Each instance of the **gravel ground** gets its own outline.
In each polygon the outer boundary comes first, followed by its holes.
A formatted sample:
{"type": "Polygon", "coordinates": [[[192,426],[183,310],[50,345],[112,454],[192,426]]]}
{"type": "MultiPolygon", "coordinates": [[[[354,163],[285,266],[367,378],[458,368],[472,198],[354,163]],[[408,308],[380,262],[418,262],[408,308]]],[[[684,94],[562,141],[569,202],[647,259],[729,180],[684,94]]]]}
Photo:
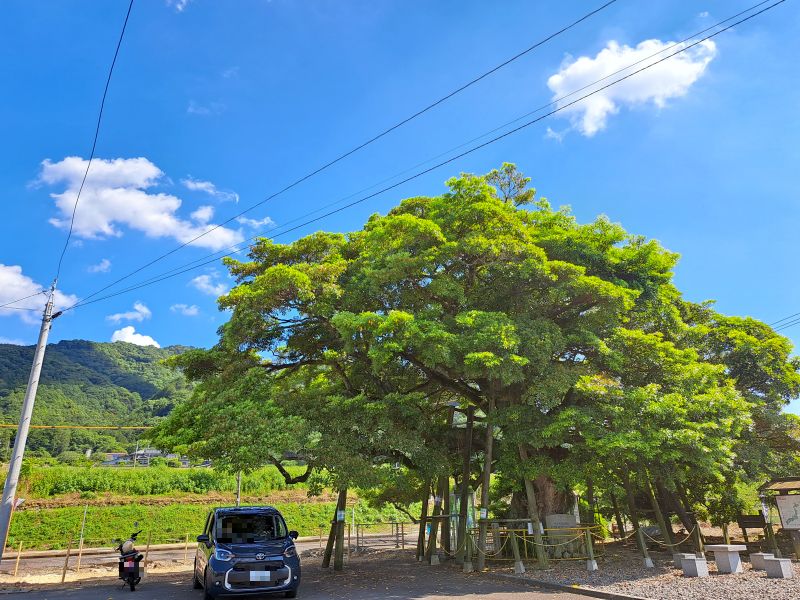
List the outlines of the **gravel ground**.
{"type": "Polygon", "coordinates": [[[752,571],[748,562],[743,561],[745,572],[738,574],[718,574],[713,560],[709,559],[709,578],[684,578],[680,569],[673,568],[671,555],[652,553],[655,569],[644,569],[640,555],[633,551],[622,550],[608,553],[598,559],[599,570],[591,573],[587,572],[584,561],[565,561],[551,564],[551,568],[544,570],[530,568],[525,576],[538,580],[626,594],[656,600],[692,600],[700,598],[711,600],[749,600],[758,599],[783,600],[796,600],[800,598],[800,564],[793,562],[794,580],[767,579],[765,571],[752,571]]]}

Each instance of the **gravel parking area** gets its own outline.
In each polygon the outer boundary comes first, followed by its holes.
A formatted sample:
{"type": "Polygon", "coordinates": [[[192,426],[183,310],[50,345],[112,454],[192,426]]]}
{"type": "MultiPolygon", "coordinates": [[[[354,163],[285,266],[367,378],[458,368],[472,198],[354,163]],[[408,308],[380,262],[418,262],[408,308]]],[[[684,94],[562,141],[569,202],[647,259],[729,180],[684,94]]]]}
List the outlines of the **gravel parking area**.
{"type": "Polygon", "coordinates": [[[655,569],[644,569],[640,555],[633,551],[622,550],[609,553],[598,560],[599,571],[587,573],[584,561],[567,561],[552,564],[548,570],[529,569],[525,577],[538,580],[631,595],[656,600],[694,600],[700,598],[711,600],[750,600],[763,598],[773,600],[795,600],[800,598],[800,564],[794,563],[794,580],[768,579],[764,571],[752,571],[748,562],[743,562],[745,572],[738,574],[719,574],[713,561],[709,559],[709,578],[684,578],[681,570],[673,568],[671,557],[660,553],[652,553],[655,569]]]}

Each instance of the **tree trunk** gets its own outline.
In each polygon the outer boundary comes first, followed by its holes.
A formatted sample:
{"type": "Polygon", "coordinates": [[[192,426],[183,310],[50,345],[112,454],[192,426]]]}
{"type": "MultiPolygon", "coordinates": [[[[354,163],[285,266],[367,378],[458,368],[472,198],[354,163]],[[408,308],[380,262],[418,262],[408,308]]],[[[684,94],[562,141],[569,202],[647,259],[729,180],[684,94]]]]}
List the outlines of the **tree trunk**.
{"type": "MultiPolygon", "coordinates": [[[[535,488],[532,480],[527,477],[523,477],[525,489],[527,497],[528,513],[532,526],[535,545],[535,551],[539,565],[544,568],[547,567],[548,561],[547,555],[543,540],[542,533],[541,522],[535,488]]],[[[528,459],[527,449],[521,443],[518,447],[519,456],[524,466],[528,459]]]]}
{"type": "Polygon", "coordinates": [[[663,482],[656,480],[656,485],[662,498],[666,498],[670,505],[678,516],[687,532],[691,531],[694,525],[694,523],[688,512],[684,508],[681,502],[673,491],[666,487],[663,482]]]}
{"type": "Polygon", "coordinates": [[[673,533],[670,524],[666,519],[662,511],[650,481],[646,481],[645,486],[650,502],[656,516],[657,521],[663,537],[666,544],[673,545],[673,533]]]}
{"type": "Polygon", "coordinates": [[[443,499],[443,509],[442,514],[447,516],[442,519],[442,528],[441,533],[442,541],[442,545],[446,554],[450,555],[451,551],[451,525],[450,484],[450,480],[449,476],[442,476],[440,492],[443,499]]]}
{"type": "Polygon", "coordinates": [[[588,506],[588,517],[586,523],[592,526],[596,525],[596,510],[594,492],[594,487],[592,478],[587,478],[587,498],[586,498],[588,506]]]}
{"type": "Polygon", "coordinates": [[[431,523],[430,531],[425,558],[432,564],[438,564],[438,557],[437,544],[439,524],[441,520],[440,517],[442,513],[442,496],[440,495],[442,486],[440,477],[435,489],[434,508],[431,523]]]}
{"type": "Polygon", "coordinates": [[[627,540],[625,539],[626,533],[624,523],[617,499],[614,493],[609,493],[619,534],[623,544],[627,544],[627,540]]]}

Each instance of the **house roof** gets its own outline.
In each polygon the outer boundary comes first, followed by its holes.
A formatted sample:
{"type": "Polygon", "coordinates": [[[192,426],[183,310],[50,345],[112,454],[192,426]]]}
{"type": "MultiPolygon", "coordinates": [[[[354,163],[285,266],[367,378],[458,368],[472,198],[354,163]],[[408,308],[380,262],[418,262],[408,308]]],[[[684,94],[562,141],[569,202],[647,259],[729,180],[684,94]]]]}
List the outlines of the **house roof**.
{"type": "Polygon", "coordinates": [[[800,477],[794,477],[790,478],[781,478],[770,481],[762,485],[759,489],[761,491],[774,491],[779,492],[800,491],[800,477]]]}

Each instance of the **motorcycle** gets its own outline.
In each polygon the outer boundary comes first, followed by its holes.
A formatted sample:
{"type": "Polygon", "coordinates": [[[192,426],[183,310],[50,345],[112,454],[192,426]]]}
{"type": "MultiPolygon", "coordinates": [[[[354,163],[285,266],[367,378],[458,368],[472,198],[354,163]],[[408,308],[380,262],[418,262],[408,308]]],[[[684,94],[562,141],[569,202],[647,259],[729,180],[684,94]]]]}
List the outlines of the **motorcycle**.
{"type": "Polygon", "coordinates": [[[131,535],[128,539],[120,544],[116,549],[120,553],[119,562],[119,577],[129,586],[131,591],[135,591],[135,586],[140,583],[142,575],[143,574],[140,568],[140,563],[144,556],[135,549],[135,544],[137,537],[141,532],[141,529],[131,535]]]}

